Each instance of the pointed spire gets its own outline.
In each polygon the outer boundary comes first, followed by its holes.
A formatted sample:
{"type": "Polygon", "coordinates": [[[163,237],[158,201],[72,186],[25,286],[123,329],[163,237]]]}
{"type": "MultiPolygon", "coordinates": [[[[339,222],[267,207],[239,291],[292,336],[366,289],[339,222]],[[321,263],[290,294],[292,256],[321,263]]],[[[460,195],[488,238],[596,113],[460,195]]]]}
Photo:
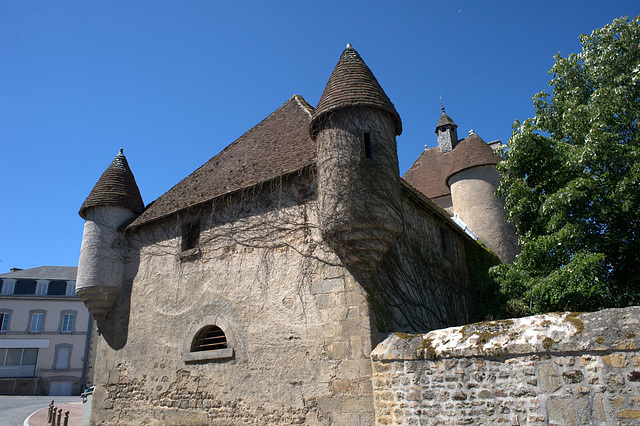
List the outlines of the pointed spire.
{"type": "Polygon", "coordinates": [[[324,115],[340,108],[355,106],[365,106],[379,108],[388,112],[392,115],[396,125],[396,135],[401,135],[402,127],[400,116],[371,71],[354,48],[348,43],[331,75],[315,111],[310,128],[311,137],[315,139],[317,123],[324,115]]]}
{"type": "Polygon", "coordinates": [[[442,112],[434,132],[437,134],[437,139],[441,152],[446,153],[451,151],[458,145],[457,124],[446,114],[444,105],[441,98],[441,110],[442,112]]]}
{"type": "Polygon", "coordinates": [[[117,206],[127,208],[139,214],[144,210],[144,204],[133,174],[123,153],[123,149],[121,149],[112,162],[102,175],[83,204],[79,212],[80,216],[86,219],[86,210],[91,207],[106,206],[117,206]]]}
{"type": "Polygon", "coordinates": [[[445,108],[443,104],[442,103],[441,109],[442,113],[439,119],[436,127],[435,132],[436,133],[438,132],[439,128],[447,126],[452,126],[456,128],[457,128],[457,124],[445,113],[445,108]]]}

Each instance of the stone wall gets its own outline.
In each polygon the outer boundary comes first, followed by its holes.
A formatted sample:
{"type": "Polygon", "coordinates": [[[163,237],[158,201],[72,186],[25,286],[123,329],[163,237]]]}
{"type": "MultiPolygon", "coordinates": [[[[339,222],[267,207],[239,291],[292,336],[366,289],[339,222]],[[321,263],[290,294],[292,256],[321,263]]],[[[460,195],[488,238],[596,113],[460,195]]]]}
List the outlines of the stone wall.
{"type": "Polygon", "coordinates": [[[267,184],[263,189],[221,200],[216,204],[136,230],[129,238],[131,245],[122,295],[116,307],[101,325],[102,333],[98,349],[92,419],[93,424],[370,424],[373,420],[370,353],[372,349],[370,316],[365,291],[322,241],[318,227],[315,185],[308,176],[295,176],[267,184]],[[217,324],[226,334],[233,356],[203,361],[189,361],[190,345],[199,329],[206,324],[217,324]],[[198,249],[181,250],[181,225],[199,217],[202,227],[198,249]]]}
{"type": "Polygon", "coordinates": [[[433,331],[427,334],[411,335],[399,333],[392,334],[372,352],[374,398],[377,423],[382,424],[525,424],[537,425],[640,424],[640,306],[582,314],[563,313],[476,324],[433,331]]]}
{"type": "MultiPolygon", "coordinates": [[[[421,197],[408,188],[403,191],[403,207],[404,231],[395,244],[382,260],[378,269],[367,283],[368,298],[373,308],[374,320],[379,331],[384,332],[396,331],[411,332],[437,329],[470,322],[470,286],[465,255],[465,241],[472,241],[451,221],[437,215],[439,208],[421,197]]],[[[440,210],[442,216],[447,215],[440,210]]]]}

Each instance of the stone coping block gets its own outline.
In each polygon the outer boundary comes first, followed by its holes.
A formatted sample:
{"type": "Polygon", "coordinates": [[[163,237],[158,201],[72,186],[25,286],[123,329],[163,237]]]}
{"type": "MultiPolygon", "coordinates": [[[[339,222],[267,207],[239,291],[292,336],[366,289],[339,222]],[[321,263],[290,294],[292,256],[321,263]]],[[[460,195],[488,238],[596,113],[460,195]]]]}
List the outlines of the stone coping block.
{"type": "Polygon", "coordinates": [[[640,349],[640,306],[634,307],[609,309],[591,313],[553,313],[522,318],[482,322],[468,325],[437,330],[424,334],[392,333],[374,349],[371,355],[372,361],[386,361],[428,359],[459,357],[506,356],[550,352],[593,352],[628,350],[640,349]]]}

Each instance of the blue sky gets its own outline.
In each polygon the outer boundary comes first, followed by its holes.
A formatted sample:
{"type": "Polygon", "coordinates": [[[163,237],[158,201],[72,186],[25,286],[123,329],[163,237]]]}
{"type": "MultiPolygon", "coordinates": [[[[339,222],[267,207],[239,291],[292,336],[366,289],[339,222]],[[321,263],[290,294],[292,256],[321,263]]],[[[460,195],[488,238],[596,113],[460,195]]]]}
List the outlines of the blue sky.
{"type": "Polygon", "coordinates": [[[605,25],[617,17],[640,15],[640,3],[634,1],[504,1],[456,0],[319,2],[315,1],[73,1],[3,0],[0,4],[0,146],[2,150],[0,173],[0,272],[43,265],[77,265],[84,221],[76,214],[85,198],[120,148],[124,150],[147,205],[293,96],[298,93],[315,106],[346,43],[351,43],[367,63],[401,115],[404,132],[397,140],[402,174],[427,146],[435,146],[434,128],[440,113],[440,95],[463,137],[471,128],[487,141],[510,138],[512,121],[533,116],[531,97],[547,87],[554,53],[568,54],[579,50],[578,35],[605,25]]]}

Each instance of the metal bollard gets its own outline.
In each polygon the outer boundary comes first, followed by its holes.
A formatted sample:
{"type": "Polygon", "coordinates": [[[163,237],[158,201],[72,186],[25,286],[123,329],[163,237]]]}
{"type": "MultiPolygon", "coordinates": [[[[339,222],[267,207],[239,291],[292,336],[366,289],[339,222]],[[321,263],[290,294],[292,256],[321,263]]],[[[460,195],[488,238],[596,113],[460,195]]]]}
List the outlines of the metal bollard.
{"type": "Polygon", "coordinates": [[[62,410],[60,407],[58,410],[56,426],[61,426],[61,422],[62,410]]]}
{"type": "Polygon", "coordinates": [[[52,401],[49,403],[46,421],[47,424],[51,424],[51,420],[53,416],[53,412],[54,400],[50,400],[52,401]]]}
{"type": "Polygon", "coordinates": [[[69,413],[71,412],[67,411],[65,413],[64,419],[63,426],[68,426],[69,417],[69,413]]]}

